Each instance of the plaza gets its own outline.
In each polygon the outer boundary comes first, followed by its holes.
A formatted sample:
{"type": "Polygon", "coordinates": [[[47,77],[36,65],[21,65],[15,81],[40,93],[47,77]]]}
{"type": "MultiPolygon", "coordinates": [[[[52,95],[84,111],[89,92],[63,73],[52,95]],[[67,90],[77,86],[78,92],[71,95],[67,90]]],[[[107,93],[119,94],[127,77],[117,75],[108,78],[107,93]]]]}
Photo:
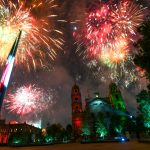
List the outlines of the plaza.
{"type": "Polygon", "coordinates": [[[150,148],[150,143],[140,143],[136,141],[132,141],[130,142],[114,143],[98,143],[82,144],[78,143],[62,144],[57,144],[46,146],[40,146],[36,147],[38,146],[28,147],[1,147],[0,149],[3,150],[9,150],[13,149],[22,150],[149,150],[150,148]]]}

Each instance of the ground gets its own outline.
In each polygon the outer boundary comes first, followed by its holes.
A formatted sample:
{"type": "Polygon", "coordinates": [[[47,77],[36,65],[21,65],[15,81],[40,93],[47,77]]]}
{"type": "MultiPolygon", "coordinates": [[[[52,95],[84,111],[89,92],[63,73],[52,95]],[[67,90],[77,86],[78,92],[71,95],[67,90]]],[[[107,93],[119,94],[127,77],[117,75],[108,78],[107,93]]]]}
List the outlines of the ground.
{"type": "Polygon", "coordinates": [[[22,150],[150,150],[150,143],[145,143],[131,142],[127,142],[125,143],[104,143],[88,144],[73,143],[69,144],[58,144],[47,146],[40,146],[36,147],[38,146],[28,147],[16,147],[18,148],[14,147],[13,148],[11,147],[0,147],[1,150],[9,150],[13,149],[22,150]]]}

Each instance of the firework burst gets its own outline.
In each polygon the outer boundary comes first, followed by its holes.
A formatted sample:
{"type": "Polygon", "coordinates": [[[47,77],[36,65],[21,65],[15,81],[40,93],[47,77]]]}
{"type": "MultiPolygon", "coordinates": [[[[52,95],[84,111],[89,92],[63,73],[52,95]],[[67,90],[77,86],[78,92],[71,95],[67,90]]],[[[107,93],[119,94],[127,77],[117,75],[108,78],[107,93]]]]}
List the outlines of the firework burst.
{"type": "Polygon", "coordinates": [[[144,14],[144,9],[146,8],[142,8],[138,5],[133,2],[129,1],[122,1],[118,4],[102,3],[102,2],[96,6],[94,6],[90,11],[89,10],[85,16],[84,23],[81,20],[81,26],[79,23],[80,30],[79,28],[79,32],[76,32],[75,37],[76,40],[78,45],[77,51],[79,51],[80,47],[84,46],[86,50],[86,52],[79,52],[84,54],[82,55],[87,55],[87,57],[100,55],[102,50],[106,49],[107,46],[111,49],[118,49],[120,43],[121,45],[124,38],[127,42],[127,46],[128,45],[130,41],[134,41],[134,38],[136,41],[136,28],[143,22],[144,14]],[[119,41],[121,38],[120,42],[119,41]]]}
{"type": "Polygon", "coordinates": [[[128,44],[126,39],[119,37],[121,38],[116,38],[119,40],[112,44],[114,46],[109,46],[109,45],[105,47],[103,47],[103,49],[101,51],[100,57],[100,61],[105,64],[109,67],[114,68],[114,66],[125,62],[130,60],[129,57],[130,59],[128,44]]]}
{"type": "Polygon", "coordinates": [[[86,54],[91,56],[95,56],[99,55],[102,46],[103,47],[107,42],[108,44],[108,36],[111,31],[112,25],[111,26],[110,21],[108,18],[109,12],[110,10],[109,5],[105,5],[101,4],[98,8],[94,8],[94,10],[88,13],[87,14],[85,17],[85,25],[83,22],[83,28],[80,29],[82,30],[78,32],[82,33],[80,34],[77,33],[75,38],[76,38],[78,46],[79,45],[78,49],[80,50],[81,45],[82,46],[86,47],[86,54]]]}
{"type": "Polygon", "coordinates": [[[144,12],[143,14],[145,8],[143,7],[141,7],[133,2],[129,1],[121,1],[118,5],[114,5],[115,8],[113,10],[110,15],[111,17],[111,21],[113,25],[113,33],[116,35],[118,35],[118,32],[123,37],[127,37],[129,40],[129,37],[131,37],[130,40],[132,41],[134,36],[136,35],[136,30],[139,25],[143,22],[144,14],[144,12]]]}
{"type": "Polygon", "coordinates": [[[6,109],[7,109],[11,112],[16,114],[23,115],[32,114],[30,113],[36,114],[41,113],[43,111],[48,109],[51,104],[52,106],[53,101],[52,100],[53,97],[52,92],[48,94],[44,93],[40,88],[38,88],[34,85],[28,85],[30,86],[25,86],[21,87],[16,90],[16,93],[12,94],[8,94],[8,99],[5,99],[5,101],[6,109]]]}
{"type": "Polygon", "coordinates": [[[42,0],[29,0],[31,1],[22,0],[14,1],[10,0],[4,1],[6,0],[0,0],[0,47],[1,45],[0,54],[1,52],[0,58],[1,62],[4,62],[16,37],[18,34],[19,30],[22,30],[22,35],[16,58],[16,64],[20,64],[25,65],[30,70],[31,66],[35,69],[39,66],[47,65],[46,64],[45,60],[46,62],[49,58],[53,61],[56,56],[56,49],[60,49],[63,45],[62,32],[56,29],[57,15],[54,14],[54,10],[55,10],[57,6],[55,1],[53,0],[47,0],[43,2],[42,0]]]}
{"type": "Polygon", "coordinates": [[[136,31],[137,27],[143,22],[144,18],[144,12],[145,8],[131,1],[122,0],[121,2],[115,3],[104,2],[99,2],[92,7],[87,12],[84,19],[83,19],[78,23],[77,21],[78,30],[73,34],[75,38],[77,45],[77,53],[81,56],[83,56],[84,60],[94,60],[98,63],[96,64],[103,65],[97,68],[102,68],[105,66],[110,69],[110,78],[117,82],[124,78],[126,86],[130,84],[128,83],[137,80],[135,66],[133,62],[133,58],[135,53],[136,52],[132,50],[133,46],[131,46],[138,38],[136,31]]]}

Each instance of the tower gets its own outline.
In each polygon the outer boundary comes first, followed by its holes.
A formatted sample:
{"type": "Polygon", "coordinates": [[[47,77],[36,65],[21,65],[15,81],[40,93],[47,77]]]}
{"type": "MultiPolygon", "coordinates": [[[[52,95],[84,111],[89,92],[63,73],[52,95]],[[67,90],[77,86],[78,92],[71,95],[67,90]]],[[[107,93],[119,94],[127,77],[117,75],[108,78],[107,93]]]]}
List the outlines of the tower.
{"type": "Polygon", "coordinates": [[[82,116],[83,112],[82,107],[81,95],[80,90],[78,85],[77,87],[76,83],[72,88],[71,94],[72,104],[72,126],[73,130],[74,138],[77,139],[79,138],[81,134],[82,120],[82,116]]]}
{"type": "Polygon", "coordinates": [[[115,83],[111,83],[109,86],[109,95],[110,101],[113,107],[122,111],[126,111],[125,103],[124,102],[121,92],[115,83]]]}

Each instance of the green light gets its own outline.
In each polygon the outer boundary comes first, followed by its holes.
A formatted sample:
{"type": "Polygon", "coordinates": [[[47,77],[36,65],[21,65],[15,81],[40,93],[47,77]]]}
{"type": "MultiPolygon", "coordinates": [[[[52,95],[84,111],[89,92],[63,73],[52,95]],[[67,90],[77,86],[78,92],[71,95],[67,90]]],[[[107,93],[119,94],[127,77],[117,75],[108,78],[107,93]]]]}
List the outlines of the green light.
{"type": "Polygon", "coordinates": [[[110,96],[112,103],[113,101],[114,108],[119,109],[117,110],[125,111],[126,109],[125,105],[121,92],[118,88],[116,84],[115,83],[111,83],[113,84],[110,84],[110,96]]]}
{"type": "Polygon", "coordinates": [[[91,134],[89,125],[86,123],[85,123],[82,128],[81,131],[82,129],[82,135],[83,135],[87,136],[91,134]]]}
{"type": "Polygon", "coordinates": [[[120,134],[122,133],[123,127],[121,126],[119,126],[115,128],[115,131],[120,134]]]}
{"type": "Polygon", "coordinates": [[[95,127],[96,127],[96,133],[97,133],[99,137],[103,137],[107,135],[108,133],[107,129],[106,128],[102,122],[100,121],[102,120],[97,120],[95,127]]]}
{"type": "Polygon", "coordinates": [[[21,144],[22,143],[22,139],[14,137],[12,143],[13,144],[21,144]]]}
{"type": "Polygon", "coordinates": [[[140,92],[137,96],[137,101],[139,105],[139,110],[141,114],[143,117],[144,121],[144,125],[146,128],[150,128],[150,96],[148,92],[149,91],[144,90],[140,92]]]}
{"type": "Polygon", "coordinates": [[[46,143],[52,143],[54,139],[53,138],[52,136],[48,135],[46,135],[45,138],[46,143]]]}

